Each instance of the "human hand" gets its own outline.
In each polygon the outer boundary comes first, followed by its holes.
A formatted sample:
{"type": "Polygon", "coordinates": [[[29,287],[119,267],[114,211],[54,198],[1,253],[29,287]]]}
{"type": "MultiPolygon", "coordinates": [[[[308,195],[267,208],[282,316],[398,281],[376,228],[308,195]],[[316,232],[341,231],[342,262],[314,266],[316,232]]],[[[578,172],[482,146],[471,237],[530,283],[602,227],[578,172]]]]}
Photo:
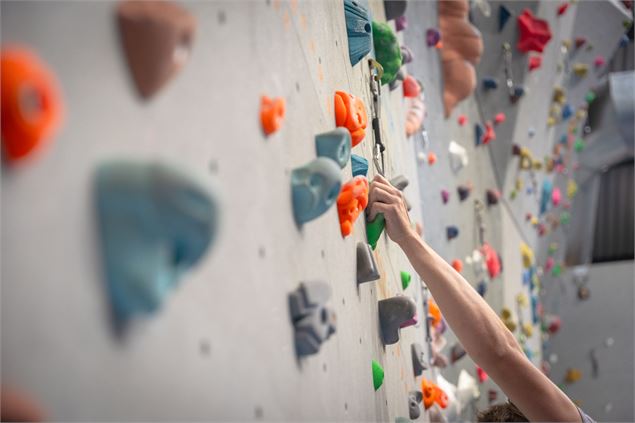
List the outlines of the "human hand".
{"type": "Polygon", "coordinates": [[[385,229],[390,239],[400,245],[415,234],[410,222],[407,207],[404,200],[403,193],[393,186],[390,182],[380,175],[376,175],[370,185],[368,209],[370,221],[374,220],[378,213],[383,213],[385,220],[385,229]]]}

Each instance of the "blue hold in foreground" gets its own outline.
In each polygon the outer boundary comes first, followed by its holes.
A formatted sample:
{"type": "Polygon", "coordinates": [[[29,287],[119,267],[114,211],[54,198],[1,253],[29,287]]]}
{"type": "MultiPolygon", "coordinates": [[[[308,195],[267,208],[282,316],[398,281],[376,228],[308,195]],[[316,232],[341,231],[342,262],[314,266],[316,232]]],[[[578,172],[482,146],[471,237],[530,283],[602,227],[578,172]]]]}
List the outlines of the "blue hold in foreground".
{"type": "Polygon", "coordinates": [[[341,173],[337,163],[328,158],[323,157],[320,157],[307,164],[292,171],[291,180],[292,198],[295,220],[298,225],[305,223],[318,217],[328,210],[335,202],[339,194],[341,187],[341,173]]]}
{"type": "Polygon", "coordinates": [[[368,170],[369,164],[368,166],[368,161],[364,157],[353,154],[351,156],[352,173],[353,177],[361,175],[363,176],[367,176],[368,170]]]}
{"type": "Polygon", "coordinates": [[[154,312],[158,310],[169,293],[175,288],[182,276],[200,260],[213,241],[218,229],[219,210],[216,199],[205,187],[179,171],[160,163],[145,163],[129,161],[112,161],[99,166],[95,180],[97,209],[108,291],[115,316],[119,323],[124,323],[134,315],[154,312]]]}
{"type": "Polygon", "coordinates": [[[344,168],[349,160],[351,155],[351,139],[350,132],[344,128],[340,127],[331,131],[316,135],[315,139],[316,145],[316,152],[319,157],[326,157],[333,160],[342,168],[344,168]]]}
{"type": "Polygon", "coordinates": [[[349,49],[349,56],[352,66],[356,64],[365,56],[370,52],[372,45],[372,26],[366,9],[353,0],[344,0],[344,7],[349,49]]]}

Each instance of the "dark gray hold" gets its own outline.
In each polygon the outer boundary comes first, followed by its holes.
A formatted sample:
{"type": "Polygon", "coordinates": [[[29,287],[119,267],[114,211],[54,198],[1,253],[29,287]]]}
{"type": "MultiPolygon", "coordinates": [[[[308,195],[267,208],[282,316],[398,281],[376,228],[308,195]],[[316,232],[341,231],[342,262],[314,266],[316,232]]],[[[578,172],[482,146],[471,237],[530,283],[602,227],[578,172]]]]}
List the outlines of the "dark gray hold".
{"type": "Polygon", "coordinates": [[[390,20],[395,19],[405,14],[407,6],[407,0],[384,0],[384,4],[386,20],[390,20]]]}
{"type": "Polygon", "coordinates": [[[294,335],[297,354],[300,356],[314,354],[318,352],[321,344],[327,340],[335,331],[336,317],[334,311],[325,305],[331,294],[330,286],[322,282],[306,282],[300,284],[298,289],[289,294],[289,305],[291,317],[295,331],[294,335]]]}
{"type": "Polygon", "coordinates": [[[403,175],[398,175],[390,180],[391,185],[392,185],[399,190],[402,191],[408,186],[409,182],[409,180],[403,175]]]}
{"type": "Polygon", "coordinates": [[[380,325],[384,344],[389,345],[399,342],[399,330],[402,325],[408,325],[408,323],[414,321],[416,314],[416,305],[411,298],[404,296],[398,296],[378,301],[380,325]]]}
{"type": "Polygon", "coordinates": [[[417,343],[413,343],[411,346],[412,362],[413,366],[413,370],[415,377],[420,375],[428,368],[425,361],[423,347],[417,343]]]}
{"type": "Polygon", "coordinates": [[[370,245],[364,242],[359,242],[357,245],[357,284],[374,281],[380,278],[380,275],[375,262],[370,245]]]}
{"type": "Polygon", "coordinates": [[[415,419],[419,418],[421,413],[420,405],[423,396],[421,391],[411,391],[409,394],[408,399],[409,415],[410,419],[415,419]]]}

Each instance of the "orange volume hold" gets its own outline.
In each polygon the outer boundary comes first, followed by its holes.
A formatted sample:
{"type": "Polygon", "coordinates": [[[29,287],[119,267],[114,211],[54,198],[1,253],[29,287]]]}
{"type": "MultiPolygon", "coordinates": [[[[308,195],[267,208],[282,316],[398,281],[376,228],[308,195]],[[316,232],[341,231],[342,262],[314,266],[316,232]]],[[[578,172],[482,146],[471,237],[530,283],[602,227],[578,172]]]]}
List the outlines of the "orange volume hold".
{"type": "Polygon", "coordinates": [[[52,138],[61,125],[63,113],[63,108],[60,91],[55,77],[42,61],[33,53],[23,48],[13,47],[3,48],[1,55],[1,127],[2,141],[5,157],[11,161],[19,160],[29,155],[47,140],[52,138]]]}
{"type": "Polygon", "coordinates": [[[261,105],[260,116],[263,132],[268,136],[280,129],[284,120],[286,109],[286,104],[284,98],[280,97],[273,99],[266,96],[261,96],[261,105]]]}
{"type": "Polygon", "coordinates": [[[362,100],[352,95],[342,91],[336,91],[334,99],[334,104],[336,123],[336,127],[344,127],[348,129],[351,135],[353,147],[360,143],[364,138],[368,119],[365,106],[362,100]]]}
{"type": "Polygon", "coordinates": [[[359,215],[366,207],[368,203],[368,195],[369,185],[366,177],[359,175],[348,182],[343,186],[337,200],[337,205],[341,231],[343,237],[349,236],[352,232],[353,224],[359,215]]]}

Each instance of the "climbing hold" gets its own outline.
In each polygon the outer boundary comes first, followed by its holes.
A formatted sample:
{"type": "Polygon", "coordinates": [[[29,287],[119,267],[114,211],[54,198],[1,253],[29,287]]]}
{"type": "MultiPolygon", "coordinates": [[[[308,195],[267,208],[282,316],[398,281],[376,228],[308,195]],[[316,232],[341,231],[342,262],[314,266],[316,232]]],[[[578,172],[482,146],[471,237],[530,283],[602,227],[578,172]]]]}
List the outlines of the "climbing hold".
{"type": "Polygon", "coordinates": [[[463,269],[463,264],[461,260],[459,259],[454,259],[451,264],[454,269],[459,273],[461,273],[463,269]]]}
{"type": "Polygon", "coordinates": [[[588,72],[588,65],[586,64],[580,63],[576,63],[572,66],[572,70],[577,77],[582,78],[586,77],[588,72]]]}
{"type": "Polygon", "coordinates": [[[407,16],[403,15],[401,16],[400,16],[395,19],[395,23],[396,31],[402,31],[408,28],[408,23],[407,16]]]}
{"type": "Polygon", "coordinates": [[[402,59],[403,64],[407,64],[413,61],[414,56],[412,52],[407,46],[403,45],[399,48],[401,49],[402,59]]]}
{"type": "Polygon", "coordinates": [[[509,9],[505,6],[500,4],[499,8],[498,21],[498,31],[501,32],[507,22],[512,15],[512,14],[509,9]]]}
{"type": "Polygon", "coordinates": [[[140,95],[145,99],[149,99],[180,71],[189,58],[196,27],[196,20],[189,12],[177,4],[169,1],[154,1],[150,2],[129,0],[120,2],[117,8],[117,15],[120,37],[131,73],[140,95]]]}
{"type": "Polygon", "coordinates": [[[569,5],[569,3],[565,2],[561,4],[560,4],[557,9],[557,15],[560,16],[564,14],[567,10],[569,5]]]}
{"type": "Polygon", "coordinates": [[[576,368],[568,368],[565,375],[565,382],[571,384],[576,382],[580,380],[582,376],[582,371],[576,368]]]}
{"type": "Polygon", "coordinates": [[[501,259],[495,249],[487,243],[483,243],[481,250],[481,254],[483,255],[489,276],[492,279],[496,278],[500,273],[502,269],[501,259]]]}
{"type": "MultiPolygon", "coordinates": [[[[417,132],[421,127],[426,113],[426,109],[425,104],[420,98],[412,98],[408,100],[409,106],[408,110],[406,114],[405,131],[407,136],[411,136],[417,132]]],[[[424,129],[423,134],[424,140],[424,144],[425,146],[426,137],[427,135],[424,129]]]]}
{"type": "Polygon", "coordinates": [[[362,100],[354,96],[343,91],[336,91],[334,99],[335,121],[336,127],[344,127],[349,130],[353,147],[360,143],[364,138],[368,119],[366,109],[362,100]]]}
{"type": "Polygon", "coordinates": [[[561,105],[563,105],[566,101],[566,95],[565,91],[562,87],[558,86],[555,86],[554,89],[552,96],[552,101],[561,105]]]}
{"type": "Polygon", "coordinates": [[[458,228],[455,226],[447,226],[446,229],[446,236],[448,240],[450,240],[455,238],[458,236],[459,232],[458,228]]]}
{"type": "Polygon", "coordinates": [[[408,396],[409,417],[414,420],[419,418],[421,414],[420,404],[423,398],[422,392],[418,391],[411,391],[408,396]]]}
{"type": "Polygon", "coordinates": [[[475,126],[475,145],[478,146],[482,144],[483,143],[484,129],[482,125],[480,123],[476,123],[475,126]]]}
{"type": "Polygon", "coordinates": [[[489,120],[485,124],[485,132],[482,138],[482,142],[484,145],[489,144],[489,142],[494,140],[496,139],[496,135],[492,124],[489,120]]]}
{"type": "Polygon", "coordinates": [[[520,85],[515,85],[513,88],[513,92],[511,96],[511,100],[513,103],[515,102],[524,95],[526,91],[524,87],[520,85]]]}
{"type": "Polygon", "coordinates": [[[449,200],[450,193],[446,189],[442,189],[441,192],[441,197],[443,204],[447,204],[447,203],[449,200]]]}
{"type": "Polygon", "coordinates": [[[368,161],[364,157],[353,154],[351,156],[351,161],[352,173],[353,177],[361,175],[362,176],[367,176],[368,168],[368,161]]]}
{"type": "Polygon", "coordinates": [[[558,249],[558,244],[554,242],[553,242],[549,244],[548,249],[548,253],[549,255],[553,255],[558,249]]]}
{"type": "Polygon", "coordinates": [[[531,127],[529,128],[528,129],[528,135],[531,139],[532,138],[534,137],[536,132],[535,128],[531,127]]]}
{"type": "Polygon", "coordinates": [[[374,390],[376,391],[380,388],[383,383],[384,377],[384,371],[382,367],[377,361],[373,360],[371,362],[373,382],[374,390]]]}
{"type": "Polygon", "coordinates": [[[294,336],[296,352],[299,356],[315,354],[319,351],[321,345],[335,332],[336,316],[334,312],[326,303],[331,295],[331,289],[325,282],[317,281],[313,282],[304,282],[295,290],[288,295],[289,308],[292,322],[294,326],[294,336]]]}
{"type": "Polygon", "coordinates": [[[583,46],[587,41],[585,37],[576,37],[575,40],[575,48],[577,49],[583,46]]]}
{"type": "Polygon", "coordinates": [[[551,181],[546,178],[543,182],[541,194],[540,204],[540,208],[539,210],[541,215],[547,211],[549,204],[550,198],[551,200],[553,186],[551,181]]]}
{"type": "Polygon", "coordinates": [[[541,67],[542,61],[542,57],[538,55],[533,55],[529,57],[528,68],[529,71],[532,71],[541,67]]]}
{"type": "Polygon", "coordinates": [[[421,92],[421,87],[416,79],[413,76],[409,75],[403,80],[403,93],[404,97],[415,98],[419,96],[421,92]]]}
{"type": "Polygon", "coordinates": [[[350,181],[343,185],[337,199],[337,206],[341,232],[343,237],[350,235],[355,221],[359,215],[366,207],[368,203],[368,193],[369,187],[368,180],[363,176],[356,176],[350,181]]]}
{"type": "Polygon", "coordinates": [[[400,328],[409,326],[416,323],[416,305],[412,299],[406,296],[398,296],[378,301],[379,318],[383,342],[387,345],[393,344],[399,342],[399,332],[400,328]]]}
{"type": "Polygon", "coordinates": [[[598,55],[594,60],[594,66],[597,68],[605,65],[605,58],[601,55],[598,55]]]}
{"type": "Polygon", "coordinates": [[[446,408],[448,404],[448,398],[446,393],[437,385],[435,383],[424,378],[423,377],[421,382],[423,398],[424,408],[427,410],[432,407],[436,403],[442,408],[446,408]]]}
{"type": "Polygon", "coordinates": [[[451,364],[453,364],[462,358],[466,355],[466,351],[465,350],[459,342],[455,343],[451,349],[450,356],[450,360],[451,364]]]}
{"type": "Polygon", "coordinates": [[[553,257],[547,257],[546,261],[545,262],[544,270],[548,272],[549,271],[554,267],[555,261],[553,257]]]}
{"type": "Polygon", "coordinates": [[[587,300],[590,296],[590,289],[586,286],[582,286],[578,287],[577,295],[580,300],[587,300]]]}
{"type": "Polygon", "coordinates": [[[622,48],[627,47],[630,41],[630,40],[628,36],[629,35],[623,34],[621,38],[620,37],[619,47],[622,48]]]}
{"type": "Polygon", "coordinates": [[[531,323],[527,322],[522,325],[522,332],[525,336],[529,338],[532,337],[533,333],[533,325],[532,327],[531,323]]]}
{"type": "Polygon", "coordinates": [[[402,191],[408,186],[409,182],[409,180],[403,175],[398,175],[389,181],[391,185],[392,185],[399,190],[402,191]]]}
{"type": "Polygon", "coordinates": [[[484,77],[482,80],[482,84],[484,89],[488,90],[493,89],[497,89],[498,87],[498,83],[495,78],[489,77],[484,77]]]}
{"type": "Polygon", "coordinates": [[[523,292],[520,293],[516,295],[516,299],[517,305],[521,308],[525,308],[528,306],[529,302],[527,295],[523,292]]]}
{"type": "Polygon", "coordinates": [[[545,316],[544,320],[544,324],[546,327],[546,329],[549,334],[553,335],[557,333],[561,327],[561,320],[559,316],[550,314],[545,316]]]}
{"type": "Polygon", "coordinates": [[[129,161],[113,161],[99,165],[95,177],[96,202],[107,286],[117,323],[122,324],[135,315],[157,311],[184,274],[199,262],[212,243],[218,230],[219,208],[215,197],[206,187],[207,183],[202,183],[162,163],[141,163],[129,161]]]}
{"type": "Polygon", "coordinates": [[[468,119],[466,115],[462,114],[460,116],[459,114],[457,121],[460,126],[464,126],[467,123],[468,119]]]}
{"type": "Polygon", "coordinates": [[[427,161],[427,157],[425,153],[423,152],[418,152],[417,154],[417,158],[418,162],[422,164],[426,162],[427,161]]]}
{"type": "Polygon", "coordinates": [[[374,220],[370,222],[367,219],[366,226],[367,240],[372,249],[375,250],[378,241],[381,234],[384,229],[385,225],[385,219],[383,214],[381,213],[376,215],[374,220]]]}
{"type": "Polygon", "coordinates": [[[481,367],[477,366],[476,369],[477,376],[479,383],[483,383],[488,379],[488,375],[487,374],[481,367]]]}
{"type": "Polygon", "coordinates": [[[410,273],[403,271],[401,271],[400,274],[401,281],[403,290],[407,289],[411,281],[411,277],[410,273]]]}
{"type": "Polygon", "coordinates": [[[533,250],[526,244],[521,242],[520,247],[521,255],[524,268],[528,269],[529,268],[533,265],[534,259],[534,255],[533,250]]]}
{"type": "Polygon", "coordinates": [[[570,219],[571,217],[569,212],[565,210],[565,211],[562,212],[560,216],[560,223],[563,225],[567,225],[570,223],[570,219]]]}
{"type": "Polygon", "coordinates": [[[357,284],[374,281],[380,278],[380,275],[375,262],[370,246],[366,243],[362,242],[357,242],[357,284]]]}
{"type": "Polygon", "coordinates": [[[596,98],[596,94],[592,91],[589,91],[585,96],[585,100],[587,104],[591,104],[596,98]]]}
{"type": "Polygon", "coordinates": [[[457,172],[468,164],[468,155],[466,149],[454,141],[450,141],[448,146],[448,150],[450,158],[450,163],[453,171],[457,172]]]}
{"type": "MultiPolygon", "coordinates": [[[[495,115],[494,122],[495,124],[499,124],[503,123],[506,119],[506,117],[505,113],[502,112],[495,115]]],[[[494,138],[495,140],[495,137],[494,138]]]]}
{"type": "Polygon", "coordinates": [[[492,189],[488,189],[486,192],[486,201],[489,207],[490,206],[498,204],[501,195],[499,191],[497,190],[492,189]]]}
{"type": "Polygon", "coordinates": [[[428,159],[427,157],[428,163],[429,165],[433,165],[436,163],[437,159],[437,155],[433,152],[429,152],[428,155],[428,159]]]}
{"type": "Polygon", "coordinates": [[[554,207],[556,207],[560,204],[561,198],[561,193],[559,188],[555,187],[552,191],[552,203],[554,207]]]}
{"type": "Polygon", "coordinates": [[[415,377],[421,375],[428,367],[425,360],[424,355],[423,348],[420,344],[416,343],[411,343],[411,352],[412,358],[413,370],[415,377]]]}
{"type": "Polygon", "coordinates": [[[341,178],[340,169],[336,162],[330,159],[323,157],[318,158],[301,167],[294,169],[291,175],[292,199],[295,220],[298,226],[318,217],[328,210],[336,201],[341,187],[341,178]]]}
{"type": "Polygon", "coordinates": [[[575,195],[577,192],[577,188],[578,190],[577,184],[574,179],[569,179],[567,185],[567,198],[572,199],[575,195]]]}
{"type": "Polygon", "coordinates": [[[574,144],[574,150],[578,153],[582,152],[584,150],[585,146],[584,140],[580,138],[577,138],[574,144]]]}
{"type": "Polygon", "coordinates": [[[504,307],[501,311],[501,319],[505,326],[512,332],[516,331],[517,325],[513,318],[511,311],[506,307],[504,307]]]}
{"type": "Polygon", "coordinates": [[[351,139],[350,134],[345,128],[338,128],[315,136],[316,150],[317,156],[329,158],[336,162],[342,169],[345,167],[351,155],[351,139]]]}
{"type": "Polygon", "coordinates": [[[266,96],[261,96],[261,103],[260,116],[262,129],[265,135],[270,135],[280,129],[284,120],[286,109],[284,98],[280,97],[273,99],[266,96]]]}
{"type": "Polygon", "coordinates": [[[372,39],[371,34],[372,30],[370,21],[367,10],[357,2],[353,0],[344,0],[344,6],[348,43],[349,55],[350,61],[352,66],[356,65],[360,60],[370,52],[372,39]]]}
{"type": "Polygon", "coordinates": [[[517,45],[517,49],[524,54],[530,51],[543,52],[545,46],[551,38],[551,34],[548,21],[536,18],[529,9],[524,9],[522,13],[517,18],[519,33],[519,39],[517,45]]]}
{"type": "Polygon", "coordinates": [[[469,196],[471,192],[472,188],[470,184],[465,184],[467,185],[460,185],[457,187],[457,191],[460,201],[462,201],[466,200],[469,196]]]}
{"type": "Polygon", "coordinates": [[[402,55],[398,40],[389,25],[382,22],[372,21],[372,28],[373,40],[376,58],[383,68],[384,72],[381,78],[381,85],[387,84],[393,81],[398,71],[402,65],[402,55]]]}
{"type": "Polygon", "coordinates": [[[432,47],[437,45],[440,42],[441,36],[440,32],[435,28],[429,28],[426,32],[426,42],[428,47],[432,47]]]}
{"type": "Polygon", "coordinates": [[[568,120],[571,117],[573,113],[573,109],[571,105],[567,103],[562,108],[562,120],[564,121],[568,120]]]}
{"type": "Polygon", "coordinates": [[[407,0],[384,0],[384,8],[385,12],[386,20],[392,20],[404,15],[407,7],[407,0]]]}
{"type": "Polygon", "coordinates": [[[24,158],[49,140],[53,138],[61,125],[63,117],[63,106],[60,90],[53,74],[41,60],[33,52],[15,47],[2,48],[1,55],[1,128],[2,142],[5,158],[10,161],[14,161],[24,158]]]}

